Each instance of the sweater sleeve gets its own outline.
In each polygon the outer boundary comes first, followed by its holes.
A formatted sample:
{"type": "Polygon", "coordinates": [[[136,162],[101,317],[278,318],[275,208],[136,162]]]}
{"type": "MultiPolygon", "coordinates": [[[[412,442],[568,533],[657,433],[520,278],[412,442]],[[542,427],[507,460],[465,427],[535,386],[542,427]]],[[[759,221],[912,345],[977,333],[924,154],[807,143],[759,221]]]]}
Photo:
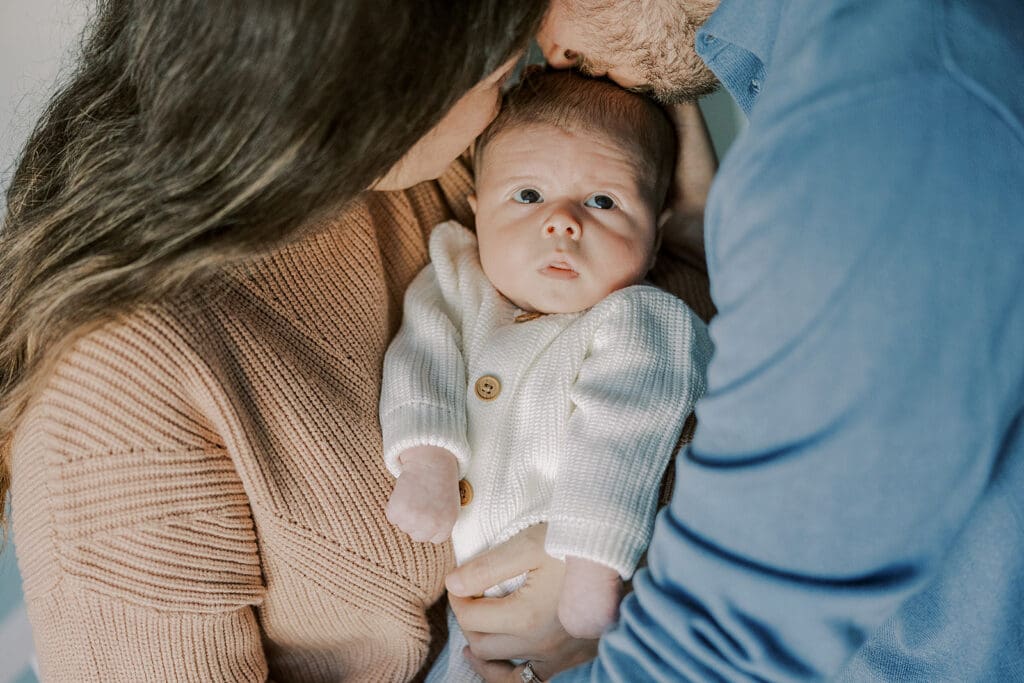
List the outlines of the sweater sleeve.
{"type": "Polygon", "coordinates": [[[575,556],[603,563],[629,578],[649,540],[656,507],[660,481],[682,426],[705,387],[705,372],[712,349],[704,323],[676,297],[650,287],[632,287],[612,295],[592,311],[599,319],[588,355],[570,392],[574,407],[568,423],[566,457],[559,466],[545,548],[553,557],[575,556]]]}
{"type": "Polygon", "coordinates": [[[19,560],[42,678],[51,681],[208,680],[263,681],[268,673],[254,607],[262,600],[264,586],[248,498],[231,460],[182,385],[182,378],[195,374],[181,358],[171,358],[160,350],[183,347],[150,319],[105,327],[79,341],[61,360],[45,389],[30,408],[14,439],[12,507],[19,560]]]}
{"type": "Polygon", "coordinates": [[[463,312],[471,305],[472,295],[460,280],[466,267],[466,260],[475,258],[475,238],[469,231],[455,223],[446,223],[435,229],[430,240],[431,262],[415,279],[405,294],[402,326],[385,355],[380,404],[380,412],[385,464],[394,476],[402,474],[398,457],[403,451],[416,446],[430,445],[448,449],[458,460],[460,476],[464,476],[469,462],[470,452],[466,432],[466,409],[465,402],[466,374],[462,345],[463,312]]]}

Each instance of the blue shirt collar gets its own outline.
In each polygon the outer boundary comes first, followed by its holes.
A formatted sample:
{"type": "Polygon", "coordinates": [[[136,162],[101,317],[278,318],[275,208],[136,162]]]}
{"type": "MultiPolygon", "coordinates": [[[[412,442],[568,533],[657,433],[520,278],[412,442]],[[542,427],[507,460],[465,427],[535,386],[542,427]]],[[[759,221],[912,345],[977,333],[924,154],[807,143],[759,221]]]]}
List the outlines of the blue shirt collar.
{"type": "Polygon", "coordinates": [[[760,81],[764,78],[771,59],[784,0],[722,0],[719,6],[697,34],[696,43],[697,52],[737,101],[748,117],[758,96],[760,81]]]}

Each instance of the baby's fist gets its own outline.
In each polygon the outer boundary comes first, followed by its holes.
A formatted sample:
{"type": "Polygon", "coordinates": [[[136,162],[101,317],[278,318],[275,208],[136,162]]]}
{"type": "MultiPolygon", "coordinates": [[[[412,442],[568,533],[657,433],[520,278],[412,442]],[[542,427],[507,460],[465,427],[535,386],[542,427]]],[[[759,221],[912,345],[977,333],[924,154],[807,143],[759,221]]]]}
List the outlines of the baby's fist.
{"type": "Polygon", "coordinates": [[[445,449],[431,446],[423,446],[406,450],[398,457],[403,468],[386,508],[387,519],[404,531],[415,541],[441,543],[449,537],[459,512],[460,502],[458,487],[458,465],[455,456],[445,449]]]}
{"type": "Polygon", "coordinates": [[[558,607],[558,616],[567,633],[576,638],[597,639],[606,628],[617,620],[619,604],[622,596],[623,588],[618,572],[599,563],[572,556],[565,556],[566,572],[558,607]]]}

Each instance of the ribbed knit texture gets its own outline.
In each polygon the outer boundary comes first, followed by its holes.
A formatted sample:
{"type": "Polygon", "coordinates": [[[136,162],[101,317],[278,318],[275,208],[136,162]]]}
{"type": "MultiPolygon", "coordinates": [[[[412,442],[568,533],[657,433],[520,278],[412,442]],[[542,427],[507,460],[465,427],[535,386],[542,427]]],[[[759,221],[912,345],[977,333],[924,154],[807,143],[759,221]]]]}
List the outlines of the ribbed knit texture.
{"type": "MultiPolygon", "coordinates": [[[[449,217],[472,220],[464,199],[471,184],[466,166],[457,163],[442,180],[402,193],[370,194],[288,247],[223,274],[199,292],[130,314],[87,335],[65,354],[44,392],[34,401],[15,438],[13,450],[13,522],[20,567],[44,681],[401,681],[413,679],[443,642],[444,610],[428,610],[443,594],[443,578],[452,565],[451,546],[414,543],[387,522],[383,510],[394,481],[383,466],[377,409],[382,358],[400,320],[402,292],[427,260],[428,229],[449,217]]],[[[707,292],[702,272],[682,269],[683,290],[707,292]]]]}

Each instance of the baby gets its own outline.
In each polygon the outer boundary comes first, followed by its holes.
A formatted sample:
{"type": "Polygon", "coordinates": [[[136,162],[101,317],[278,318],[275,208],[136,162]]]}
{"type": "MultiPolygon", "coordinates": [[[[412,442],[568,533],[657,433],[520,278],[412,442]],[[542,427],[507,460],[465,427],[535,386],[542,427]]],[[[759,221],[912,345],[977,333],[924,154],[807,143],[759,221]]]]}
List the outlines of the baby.
{"type": "MultiPolygon", "coordinates": [[[[664,112],[641,96],[570,72],[535,71],[507,96],[503,110],[478,141],[475,155],[476,195],[468,199],[476,217],[476,234],[453,221],[437,226],[430,237],[430,262],[406,293],[403,326],[386,354],[380,410],[386,465],[398,479],[387,509],[388,518],[416,540],[442,542],[451,535],[459,564],[534,524],[547,521],[546,552],[567,562],[558,615],[567,631],[578,637],[596,637],[616,618],[622,579],[629,579],[650,538],[660,481],[685,419],[704,389],[711,346],[704,323],[679,299],[642,282],[654,263],[667,213],[662,211],[674,166],[674,131],[664,112]]],[[[465,640],[451,617],[449,646],[431,673],[432,680],[459,681],[475,677],[460,655],[465,640]]],[[[522,576],[488,592],[498,596],[519,587],[522,576]]]]}

